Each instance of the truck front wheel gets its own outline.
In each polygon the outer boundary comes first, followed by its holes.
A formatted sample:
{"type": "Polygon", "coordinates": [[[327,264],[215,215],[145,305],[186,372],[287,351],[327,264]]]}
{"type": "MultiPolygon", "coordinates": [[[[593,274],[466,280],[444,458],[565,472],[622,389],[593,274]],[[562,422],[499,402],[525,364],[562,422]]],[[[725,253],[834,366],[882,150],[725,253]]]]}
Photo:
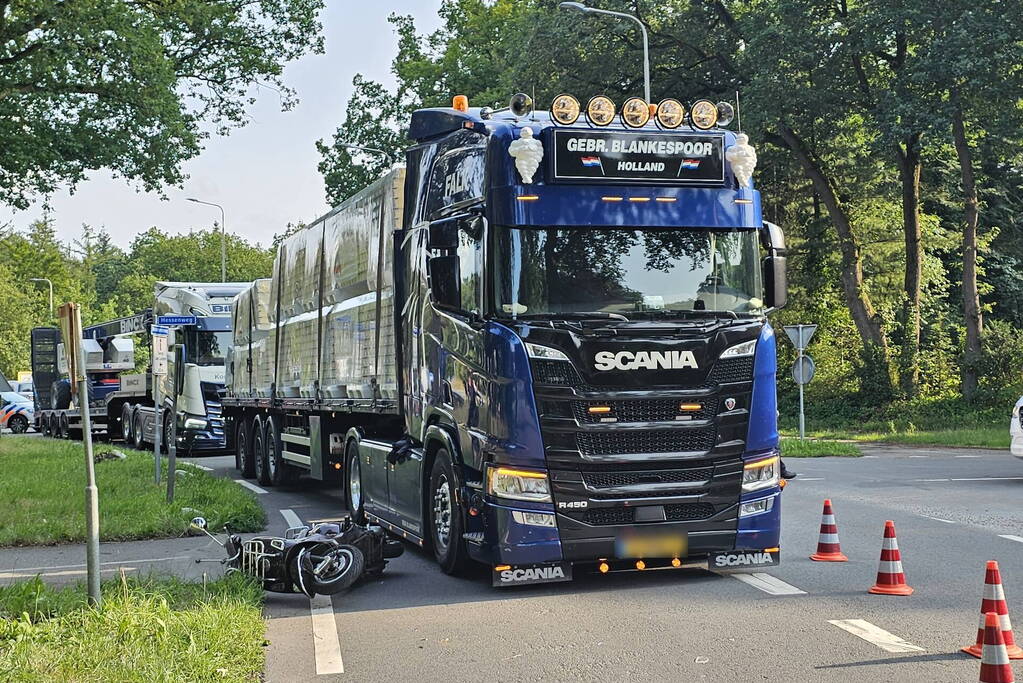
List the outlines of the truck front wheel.
{"type": "Polygon", "coordinates": [[[126,445],[131,445],[133,441],[132,426],[132,404],[128,403],[123,403],[121,411],[121,437],[126,445]]]}
{"type": "Polygon", "coordinates": [[[361,475],[361,467],[358,444],[353,440],[347,445],[345,460],[345,499],[350,518],[357,524],[365,524],[364,503],[364,496],[361,475]]]}
{"type": "Polygon", "coordinates": [[[446,450],[440,449],[435,456],[431,473],[428,505],[431,539],[435,557],[444,573],[457,575],[463,572],[468,562],[468,552],[462,535],[464,530],[464,518],[462,506],[457,494],[452,461],[446,450]]]}

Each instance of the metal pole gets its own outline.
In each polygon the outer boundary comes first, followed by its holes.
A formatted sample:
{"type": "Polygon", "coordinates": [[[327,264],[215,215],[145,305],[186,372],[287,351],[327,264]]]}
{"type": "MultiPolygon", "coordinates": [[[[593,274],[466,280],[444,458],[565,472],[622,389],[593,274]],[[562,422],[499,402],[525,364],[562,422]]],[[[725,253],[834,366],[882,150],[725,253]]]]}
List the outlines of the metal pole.
{"type": "Polygon", "coordinates": [[[82,342],[82,327],[80,309],[78,305],[72,305],[72,330],[76,340],[78,361],[76,371],[76,380],[78,388],[87,479],[86,489],[87,567],[88,598],[91,605],[98,607],[101,603],[99,552],[99,529],[98,490],[96,486],[89,400],[89,394],[86,373],[86,354],[82,342]]]}
{"type": "Polygon", "coordinates": [[[155,410],[155,418],[156,422],[154,432],[154,480],[157,485],[161,480],[161,463],[162,421],[162,406],[161,377],[155,374],[152,375],[155,410]]]}
{"type": "Polygon", "coordinates": [[[220,209],[222,215],[221,228],[221,274],[222,282],[226,282],[226,215],[223,207],[219,204],[202,200],[195,198],[186,198],[188,201],[205,205],[212,206],[220,209]]]}
{"type": "MultiPolygon", "coordinates": [[[[184,353],[177,353],[177,345],[176,343],[174,356],[175,362],[174,375],[172,383],[172,398],[170,420],[171,418],[171,432],[168,447],[167,503],[172,503],[174,498],[175,474],[176,469],[177,417],[177,400],[180,389],[178,385],[179,363],[183,365],[184,353]]],[[[177,334],[174,339],[177,341],[177,334]]]]}
{"type": "Polygon", "coordinates": [[[803,350],[799,348],[797,361],[798,375],[800,380],[799,385],[799,437],[801,441],[805,438],[804,396],[803,367],[801,361],[803,357],[803,350]]]}
{"type": "Polygon", "coordinates": [[[643,22],[636,16],[626,13],[596,8],[587,6],[581,2],[562,2],[558,5],[565,9],[571,9],[585,13],[603,14],[618,17],[629,19],[639,24],[642,34],[644,57],[644,84],[645,100],[649,105],[651,102],[650,79],[650,66],[647,28],[643,22]]]}

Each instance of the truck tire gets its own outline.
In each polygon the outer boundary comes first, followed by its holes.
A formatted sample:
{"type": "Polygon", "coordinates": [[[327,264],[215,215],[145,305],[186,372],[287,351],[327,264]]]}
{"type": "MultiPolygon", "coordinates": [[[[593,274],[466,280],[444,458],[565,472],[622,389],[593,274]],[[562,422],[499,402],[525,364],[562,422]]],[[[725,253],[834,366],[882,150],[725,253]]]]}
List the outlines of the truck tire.
{"type": "Polygon", "coordinates": [[[56,380],[51,387],[51,408],[55,410],[65,410],[69,408],[71,403],[71,390],[70,383],[66,380],[56,380]]]}
{"type": "Polygon", "coordinates": [[[69,419],[66,413],[61,412],[58,421],[58,430],[59,438],[64,439],[70,439],[69,419]]]}
{"type": "Polygon", "coordinates": [[[427,503],[430,536],[435,558],[443,571],[450,575],[458,575],[464,571],[468,562],[468,553],[465,542],[462,537],[464,530],[464,516],[461,504],[457,495],[452,460],[446,450],[442,448],[435,455],[431,472],[427,503]]]}
{"type": "Polygon", "coordinates": [[[359,455],[358,443],[354,440],[350,440],[346,449],[344,468],[344,492],[346,505],[350,518],[357,524],[364,524],[366,520],[364,510],[364,500],[361,473],[361,463],[359,455]]]}
{"type": "Polygon", "coordinates": [[[50,437],[50,430],[49,425],[48,416],[44,415],[38,416],[38,424],[37,428],[41,433],[43,437],[50,437]]]}
{"type": "Polygon", "coordinates": [[[265,437],[262,420],[257,417],[253,424],[252,435],[254,470],[254,474],[258,483],[262,485],[270,485],[271,482],[268,470],[267,454],[267,450],[265,446],[265,437]]]}
{"type": "Polygon", "coordinates": [[[29,425],[27,417],[19,414],[11,416],[8,421],[8,428],[15,434],[21,434],[27,432],[29,425]]]}
{"type": "Polygon", "coordinates": [[[299,475],[297,469],[283,459],[283,450],[278,427],[278,419],[271,417],[265,422],[265,446],[270,484],[276,486],[293,484],[299,475]]]}
{"type": "Polygon", "coordinates": [[[144,417],[141,410],[134,411],[132,432],[133,438],[132,444],[136,450],[143,450],[145,446],[144,429],[144,417]]]}
{"type": "Polygon", "coordinates": [[[243,416],[237,420],[235,441],[236,449],[236,466],[243,478],[251,478],[255,476],[255,471],[253,455],[252,432],[251,421],[243,416]]]}
{"type": "Polygon", "coordinates": [[[122,404],[121,415],[121,435],[122,439],[126,445],[131,445],[133,442],[132,419],[133,406],[129,403],[122,404]]]}

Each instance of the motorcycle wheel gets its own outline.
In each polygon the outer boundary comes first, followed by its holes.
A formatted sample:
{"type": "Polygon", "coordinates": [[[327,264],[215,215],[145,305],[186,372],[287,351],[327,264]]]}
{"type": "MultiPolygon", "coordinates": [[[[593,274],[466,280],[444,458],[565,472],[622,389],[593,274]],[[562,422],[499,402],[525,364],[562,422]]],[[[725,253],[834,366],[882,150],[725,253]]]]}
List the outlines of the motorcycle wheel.
{"type": "Polygon", "coordinates": [[[302,548],[291,561],[290,566],[293,580],[300,590],[310,598],[316,594],[331,595],[338,593],[348,588],[363,575],[364,567],[364,557],[359,549],[350,545],[331,546],[325,543],[307,548],[302,548]],[[320,575],[315,574],[314,569],[327,559],[331,562],[323,569],[320,575]]]}

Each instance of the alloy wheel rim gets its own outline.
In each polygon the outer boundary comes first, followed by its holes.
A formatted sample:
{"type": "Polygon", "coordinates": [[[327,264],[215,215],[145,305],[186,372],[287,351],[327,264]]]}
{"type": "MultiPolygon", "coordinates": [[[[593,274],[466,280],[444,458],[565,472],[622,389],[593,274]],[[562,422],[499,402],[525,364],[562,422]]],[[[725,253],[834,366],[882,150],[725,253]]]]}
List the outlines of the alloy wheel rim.
{"type": "Polygon", "coordinates": [[[357,456],[351,459],[349,470],[349,488],[352,511],[357,512],[361,506],[361,465],[357,456]]]}
{"type": "Polygon", "coordinates": [[[446,548],[449,543],[451,520],[451,498],[450,487],[446,476],[442,474],[434,493],[434,529],[437,542],[441,547],[446,548]]]}

